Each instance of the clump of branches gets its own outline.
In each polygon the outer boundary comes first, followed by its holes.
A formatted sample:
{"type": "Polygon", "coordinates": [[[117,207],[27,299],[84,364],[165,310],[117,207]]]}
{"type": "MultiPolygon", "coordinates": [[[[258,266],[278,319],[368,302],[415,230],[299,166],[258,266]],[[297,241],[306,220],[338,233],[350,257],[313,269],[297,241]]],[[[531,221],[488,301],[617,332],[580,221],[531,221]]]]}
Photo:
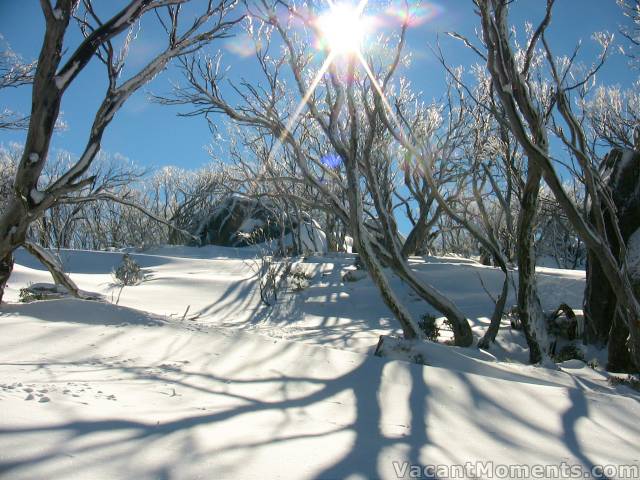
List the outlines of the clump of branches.
{"type": "Polygon", "coordinates": [[[112,274],[115,280],[119,285],[126,286],[133,286],[138,285],[143,281],[145,276],[143,271],[139,264],[128,254],[124,254],[120,264],[115,269],[112,274]]]}

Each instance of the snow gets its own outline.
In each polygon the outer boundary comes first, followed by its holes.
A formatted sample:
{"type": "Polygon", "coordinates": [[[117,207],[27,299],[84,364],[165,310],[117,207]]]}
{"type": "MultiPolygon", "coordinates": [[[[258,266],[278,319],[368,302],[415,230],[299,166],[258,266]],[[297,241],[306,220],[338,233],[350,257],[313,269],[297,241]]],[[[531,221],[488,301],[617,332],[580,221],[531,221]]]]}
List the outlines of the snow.
{"type": "Polygon", "coordinates": [[[615,167],[617,171],[617,175],[611,183],[611,188],[614,192],[617,189],[622,179],[622,174],[628,171],[628,166],[634,159],[635,153],[633,150],[625,149],[622,151],[622,155],[618,163],[615,167]]]}
{"type": "Polygon", "coordinates": [[[637,229],[630,237],[627,242],[626,259],[628,272],[631,279],[636,283],[640,281],[640,229],[637,229]]]}
{"type": "Polygon", "coordinates": [[[30,153],[28,157],[29,161],[29,163],[34,164],[38,162],[39,160],[39,155],[36,153],[30,153]]]}
{"type": "Polygon", "coordinates": [[[74,63],[69,67],[67,71],[62,74],[56,75],[54,78],[55,83],[58,90],[63,90],[68,84],[71,78],[77,71],[80,66],[80,61],[74,61],[74,63]]]}
{"type": "MultiPolygon", "coordinates": [[[[16,253],[16,264],[0,314],[0,471],[8,478],[91,479],[134,478],[283,478],[395,478],[403,466],[449,465],[491,461],[495,464],[581,466],[638,464],[640,435],[638,394],[623,386],[610,386],[607,373],[572,359],[552,369],[527,365],[522,334],[504,325],[491,352],[429,343],[420,346],[427,366],[371,356],[380,335],[398,335],[397,327],[369,278],[343,284],[341,280],[356,258],[350,254],[316,255],[297,262],[312,277],[306,290],[283,294],[273,308],[262,306],[256,286],[254,248],[166,247],[131,254],[149,275],[143,284],[122,289],[119,304],[63,299],[17,304],[18,290],[32,283],[50,282],[49,274],[22,250],[16,253]]],[[[416,273],[453,299],[471,320],[476,338],[484,333],[492,306],[478,279],[494,294],[501,288],[502,272],[462,258],[412,257],[409,263],[416,273]]],[[[111,272],[123,257],[121,252],[60,251],[59,257],[77,285],[115,302],[119,288],[112,284],[111,272]]],[[[538,279],[544,309],[554,309],[561,301],[580,308],[585,272],[539,268],[538,279]]],[[[413,315],[433,312],[392,276],[389,283],[413,315]]]]}
{"type": "Polygon", "coordinates": [[[39,204],[43,201],[45,197],[45,193],[41,191],[36,189],[32,189],[30,192],[30,196],[32,200],[35,204],[39,204]]]}

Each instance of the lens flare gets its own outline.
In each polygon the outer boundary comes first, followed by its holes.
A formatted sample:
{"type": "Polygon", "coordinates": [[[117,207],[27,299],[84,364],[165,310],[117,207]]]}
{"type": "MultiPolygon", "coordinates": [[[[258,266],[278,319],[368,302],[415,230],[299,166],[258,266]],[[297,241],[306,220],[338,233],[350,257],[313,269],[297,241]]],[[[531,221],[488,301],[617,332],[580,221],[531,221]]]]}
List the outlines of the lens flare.
{"type": "Polygon", "coordinates": [[[417,26],[433,20],[435,19],[444,13],[444,7],[434,2],[424,2],[419,5],[412,4],[407,7],[405,4],[394,5],[387,8],[386,13],[389,17],[397,19],[402,23],[407,22],[409,26],[417,26]]]}
{"type": "Polygon", "coordinates": [[[340,167],[343,162],[341,156],[335,153],[329,153],[331,154],[324,155],[321,159],[321,163],[328,168],[332,169],[336,169],[340,167]]]}

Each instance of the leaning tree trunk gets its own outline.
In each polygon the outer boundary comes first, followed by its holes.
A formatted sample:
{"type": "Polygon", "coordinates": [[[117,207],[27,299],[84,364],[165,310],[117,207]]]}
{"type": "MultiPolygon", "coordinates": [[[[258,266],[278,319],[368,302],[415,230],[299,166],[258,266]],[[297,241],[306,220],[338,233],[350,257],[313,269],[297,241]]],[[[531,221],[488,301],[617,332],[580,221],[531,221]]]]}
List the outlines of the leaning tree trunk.
{"type": "Polygon", "coordinates": [[[53,279],[55,284],[63,287],[72,295],[79,298],[83,298],[77,286],[64,271],[61,264],[46,249],[39,245],[25,240],[24,244],[24,248],[47,268],[53,279]]]}
{"type": "MultiPolygon", "coordinates": [[[[629,351],[628,342],[629,330],[623,318],[621,318],[614,290],[604,273],[598,257],[593,251],[589,250],[588,257],[584,307],[586,324],[585,340],[600,346],[608,345],[608,369],[612,371],[633,371],[633,361],[629,351]]],[[[603,177],[608,178],[607,185],[616,212],[613,216],[603,201],[604,219],[608,242],[618,261],[622,264],[621,251],[618,239],[615,233],[615,225],[611,222],[616,221],[623,242],[627,244],[631,236],[640,226],[640,191],[638,187],[640,180],[640,152],[614,149],[607,155],[603,163],[603,177]]],[[[593,211],[589,216],[593,219],[593,211]]]]}
{"type": "Polygon", "coordinates": [[[509,275],[505,265],[503,271],[505,275],[502,288],[501,293],[497,300],[496,300],[489,327],[481,339],[478,343],[478,347],[483,349],[488,350],[495,341],[501,325],[504,312],[509,291],[509,275]]]}
{"type": "Polygon", "coordinates": [[[376,257],[368,237],[368,233],[363,221],[363,208],[361,195],[358,182],[358,164],[353,160],[349,159],[345,162],[347,167],[348,194],[350,223],[353,234],[353,244],[359,253],[359,257],[364,264],[373,282],[378,289],[384,302],[398,320],[403,331],[404,338],[409,339],[422,338],[422,334],[417,324],[408,311],[401,303],[391,288],[380,263],[376,257]]]}

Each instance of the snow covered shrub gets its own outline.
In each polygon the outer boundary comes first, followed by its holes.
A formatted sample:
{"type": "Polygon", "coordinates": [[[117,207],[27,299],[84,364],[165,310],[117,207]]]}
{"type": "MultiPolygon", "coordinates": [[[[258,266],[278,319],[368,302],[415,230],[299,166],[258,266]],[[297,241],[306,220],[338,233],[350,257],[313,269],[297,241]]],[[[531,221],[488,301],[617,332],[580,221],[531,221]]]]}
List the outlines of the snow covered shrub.
{"type": "Polygon", "coordinates": [[[514,330],[522,330],[522,325],[519,314],[519,310],[517,305],[513,305],[507,313],[507,318],[509,319],[511,328],[514,330]]]}
{"type": "Polygon", "coordinates": [[[142,282],[144,278],[144,274],[141,268],[133,258],[128,254],[124,254],[121,264],[117,267],[113,273],[116,282],[124,286],[132,286],[137,285],[142,282]]]}
{"type": "Polygon", "coordinates": [[[625,385],[635,390],[640,392],[640,379],[636,376],[629,375],[625,378],[616,376],[611,376],[608,380],[609,383],[614,386],[619,385],[625,385]]]}
{"type": "Polygon", "coordinates": [[[291,271],[292,267],[288,257],[281,261],[276,261],[273,256],[267,255],[263,255],[260,259],[260,267],[258,272],[260,293],[261,299],[266,306],[273,306],[277,301],[279,292],[284,288],[291,271]]]}
{"type": "Polygon", "coordinates": [[[581,331],[578,318],[573,310],[567,305],[563,303],[548,317],[547,324],[548,332],[553,335],[560,338],[564,338],[570,340],[577,339],[581,331]]]}
{"type": "Polygon", "coordinates": [[[560,349],[558,353],[554,355],[554,362],[561,363],[565,361],[574,359],[577,360],[585,361],[583,352],[580,347],[574,344],[567,344],[560,349]]]}
{"type": "Polygon", "coordinates": [[[348,270],[342,277],[342,281],[345,282],[355,282],[363,279],[367,277],[368,275],[367,271],[365,270],[361,270],[358,269],[354,270],[348,270]]]}
{"type": "Polygon", "coordinates": [[[440,332],[440,327],[438,326],[436,317],[430,314],[426,314],[421,317],[418,323],[420,328],[425,334],[426,338],[437,343],[440,332]]]}
{"type": "Polygon", "coordinates": [[[375,356],[424,365],[428,365],[427,359],[427,353],[424,348],[427,344],[414,340],[409,340],[387,335],[381,335],[374,353],[375,356]]]}
{"type": "Polygon", "coordinates": [[[313,277],[313,275],[307,273],[302,265],[296,265],[291,271],[290,276],[289,283],[293,291],[298,292],[303,290],[309,287],[309,282],[313,277]]]}
{"type": "Polygon", "coordinates": [[[62,298],[69,296],[69,292],[62,286],[46,283],[36,283],[20,289],[19,294],[19,301],[23,303],[29,303],[34,301],[55,299],[62,298]]]}
{"type": "Polygon", "coordinates": [[[598,369],[600,365],[598,360],[597,358],[593,358],[587,362],[587,366],[594,370],[598,369]]]}
{"type": "Polygon", "coordinates": [[[22,303],[29,303],[34,301],[46,299],[46,296],[41,292],[33,291],[30,287],[20,288],[19,295],[19,301],[22,303]]]}

